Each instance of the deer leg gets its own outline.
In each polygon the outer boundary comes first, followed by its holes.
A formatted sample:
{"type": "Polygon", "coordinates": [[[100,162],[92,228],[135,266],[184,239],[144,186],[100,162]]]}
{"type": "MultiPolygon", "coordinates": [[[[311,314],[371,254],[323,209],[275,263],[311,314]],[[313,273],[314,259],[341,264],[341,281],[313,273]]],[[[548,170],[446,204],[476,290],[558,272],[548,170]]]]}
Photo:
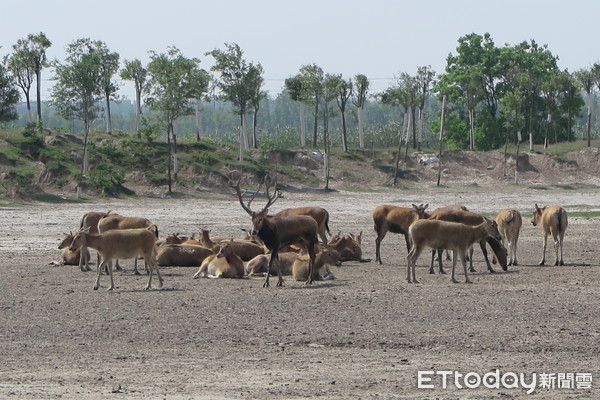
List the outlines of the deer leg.
{"type": "Polygon", "coordinates": [[[554,242],[555,257],[555,261],[554,265],[557,266],[559,265],[559,241],[558,232],[554,231],[553,230],[552,234],[554,242]]]}
{"type": "MultiPolygon", "coordinates": [[[[469,250],[468,261],[469,259],[469,270],[472,272],[476,272],[476,271],[473,266],[473,256],[474,250],[472,246],[471,246],[469,250]]],[[[466,258],[466,254],[465,252],[465,256],[466,258]]]]}
{"type": "Polygon", "coordinates": [[[101,270],[104,268],[106,268],[106,263],[104,260],[102,263],[97,265],[97,275],[95,284],[93,288],[95,290],[97,290],[100,286],[100,278],[101,270]]]}
{"type": "Polygon", "coordinates": [[[380,249],[381,243],[386,234],[386,230],[381,231],[381,232],[377,230],[377,226],[376,229],[377,237],[375,241],[376,249],[376,261],[378,264],[382,264],[381,254],[380,253],[380,249]]]}
{"type": "Polygon", "coordinates": [[[308,278],[306,282],[307,286],[309,284],[313,284],[314,282],[314,270],[316,254],[315,253],[314,243],[310,243],[307,245],[310,259],[309,262],[309,271],[308,278]]]}
{"type": "MultiPolygon", "coordinates": [[[[455,269],[457,261],[458,256],[459,258],[458,250],[454,250],[453,253],[452,268],[451,277],[451,281],[454,283],[458,283],[458,282],[455,277],[455,269]]],[[[463,261],[463,263],[466,273],[466,262],[465,258],[466,256],[466,252],[461,252],[460,256],[463,261]]]]}
{"type": "Polygon", "coordinates": [[[560,260],[559,265],[564,266],[565,264],[563,258],[563,249],[564,231],[561,235],[561,233],[559,233],[559,237],[560,255],[560,260]]]}
{"type": "Polygon", "coordinates": [[[434,259],[435,261],[436,250],[432,250],[431,255],[431,261],[430,265],[429,274],[433,274],[435,273],[434,268],[434,259]]]}
{"type": "Polygon", "coordinates": [[[419,283],[416,277],[416,261],[422,250],[416,247],[418,246],[414,246],[409,252],[407,256],[407,283],[419,283]]]}
{"type": "MultiPolygon", "coordinates": [[[[270,286],[269,279],[270,275],[270,271],[272,271],[272,267],[275,259],[277,258],[278,260],[278,250],[273,250],[270,258],[267,270],[269,270],[268,271],[265,276],[266,276],[265,280],[263,284],[263,287],[268,287],[270,286]]],[[[278,266],[278,276],[280,272],[278,266]]]]}
{"type": "Polygon", "coordinates": [[[463,267],[463,269],[465,277],[465,283],[471,283],[473,282],[469,279],[467,269],[465,257],[464,253],[462,254],[461,255],[461,259],[463,267]]]}
{"type": "Polygon", "coordinates": [[[487,265],[487,268],[490,273],[494,273],[495,271],[492,267],[489,260],[488,255],[487,249],[485,240],[479,242],[485,260],[487,265]]]}
{"type": "Polygon", "coordinates": [[[545,263],[545,258],[547,243],[548,234],[545,232],[544,231],[543,244],[543,255],[541,260],[539,264],[543,266],[545,263]]]}
{"type": "Polygon", "coordinates": [[[107,291],[112,291],[115,287],[113,277],[113,272],[111,267],[109,265],[108,272],[109,270],[110,285],[107,291]]]}

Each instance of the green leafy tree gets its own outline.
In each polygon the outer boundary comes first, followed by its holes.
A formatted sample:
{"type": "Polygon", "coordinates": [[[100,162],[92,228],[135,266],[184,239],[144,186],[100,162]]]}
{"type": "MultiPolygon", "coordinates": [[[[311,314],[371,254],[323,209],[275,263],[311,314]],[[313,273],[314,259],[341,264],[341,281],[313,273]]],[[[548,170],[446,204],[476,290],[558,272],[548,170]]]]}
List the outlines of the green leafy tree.
{"type": "Polygon", "coordinates": [[[120,71],[120,75],[123,80],[133,81],[135,89],[136,114],[135,121],[135,127],[138,138],[141,138],[141,120],[142,110],[141,106],[142,96],[146,94],[148,70],[144,67],[139,59],[132,60],[124,60],[124,68],[120,71]]]}
{"type": "Polygon", "coordinates": [[[305,148],[306,144],[306,125],[305,106],[309,98],[309,94],[307,90],[307,86],[304,82],[303,77],[299,74],[286,79],[284,85],[289,98],[298,104],[300,123],[300,144],[301,148],[305,148]]]}
{"type": "Polygon", "coordinates": [[[4,65],[0,63],[0,122],[6,122],[14,120],[18,118],[16,110],[16,105],[19,100],[19,94],[18,90],[15,86],[15,82],[4,65]]]}
{"type": "Polygon", "coordinates": [[[35,71],[27,41],[20,38],[14,46],[13,44],[13,53],[5,58],[5,61],[8,69],[14,78],[17,86],[21,89],[25,97],[29,124],[33,122],[33,117],[31,109],[30,93],[35,77],[35,71]]]}
{"type": "Polygon", "coordinates": [[[118,97],[117,92],[119,87],[113,80],[114,75],[119,71],[119,54],[115,52],[111,52],[104,42],[98,42],[98,50],[100,54],[100,62],[102,90],[106,107],[105,111],[106,113],[107,133],[112,134],[111,102],[112,101],[117,101],[118,97]]]}
{"type": "Polygon", "coordinates": [[[575,75],[579,83],[587,97],[588,104],[587,111],[587,117],[586,132],[587,144],[589,148],[591,145],[591,134],[592,112],[593,97],[592,94],[594,90],[595,85],[595,81],[593,72],[591,68],[589,69],[581,69],[575,72],[575,75]]]}
{"type": "Polygon", "coordinates": [[[300,68],[299,75],[304,86],[303,90],[306,92],[306,102],[313,107],[313,113],[314,121],[313,126],[312,147],[317,149],[317,141],[319,106],[323,97],[324,85],[324,80],[325,78],[323,70],[315,64],[310,65],[305,65],[300,68]]]}
{"type": "Polygon", "coordinates": [[[216,49],[206,53],[215,59],[215,64],[210,70],[220,73],[220,79],[217,84],[222,94],[221,98],[232,103],[235,111],[240,117],[240,152],[239,156],[240,162],[243,162],[244,151],[248,146],[248,140],[246,132],[246,115],[252,99],[257,97],[257,89],[262,83],[262,76],[259,80],[257,77],[262,75],[262,67],[249,63],[243,59],[243,52],[237,43],[225,43],[226,50],[216,49]]]}
{"type": "Polygon", "coordinates": [[[333,75],[328,75],[326,81],[328,93],[332,92],[336,93],[335,100],[340,111],[342,127],[342,148],[344,152],[348,152],[347,126],[345,114],[347,105],[351,98],[353,89],[352,88],[352,81],[343,79],[341,74],[331,74],[333,75]]]}
{"type": "Polygon", "coordinates": [[[357,74],[354,78],[354,82],[353,84],[354,88],[352,101],[357,109],[358,121],[359,148],[365,148],[364,137],[365,109],[366,100],[368,95],[369,85],[370,84],[368,79],[365,75],[361,74],[357,74]]]}
{"type": "Polygon", "coordinates": [[[68,120],[78,119],[84,123],[84,142],[81,172],[77,189],[77,196],[81,196],[81,186],[84,175],[88,169],[88,140],[92,125],[99,113],[98,105],[102,98],[101,42],[87,39],[77,39],[67,46],[67,55],[63,63],[56,61],[54,65],[56,83],[51,89],[52,103],[58,113],[68,120]]]}
{"type": "Polygon", "coordinates": [[[423,141],[424,129],[424,110],[427,100],[430,96],[433,82],[434,81],[435,73],[430,66],[422,66],[418,68],[415,78],[418,86],[418,111],[419,109],[418,118],[418,126],[417,149],[419,152],[423,141]]]}
{"type": "Polygon", "coordinates": [[[260,64],[256,65],[250,64],[247,77],[249,87],[253,89],[250,102],[253,111],[252,138],[252,144],[255,149],[259,146],[257,134],[258,117],[258,113],[260,109],[261,102],[267,97],[267,92],[263,91],[262,87],[264,83],[263,73],[263,69],[260,64]]]}
{"type": "Polygon", "coordinates": [[[49,65],[46,55],[46,51],[52,44],[43,32],[38,33],[40,34],[29,34],[24,44],[24,49],[27,49],[27,53],[36,78],[37,121],[41,128],[42,124],[41,97],[41,85],[42,81],[41,74],[43,68],[49,65]]]}
{"type": "Polygon", "coordinates": [[[179,49],[172,47],[165,53],[150,52],[151,60],[147,67],[150,78],[148,83],[149,87],[148,96],[145,101],[151,109],[159,114],[161,119],[167,127],[167,141],[170,151],[170,159],[167,166],[168,176],[168,192],[172,194],[172,169],[174,179],[177,180],[178,161],[177,156],[177,140],[174,130],[174,122],[181,116],[193,114],[192,100],[199,98],[208,88],[207,72],[199,68],[200,61],[195,58],[185,58],[179,49]]]}

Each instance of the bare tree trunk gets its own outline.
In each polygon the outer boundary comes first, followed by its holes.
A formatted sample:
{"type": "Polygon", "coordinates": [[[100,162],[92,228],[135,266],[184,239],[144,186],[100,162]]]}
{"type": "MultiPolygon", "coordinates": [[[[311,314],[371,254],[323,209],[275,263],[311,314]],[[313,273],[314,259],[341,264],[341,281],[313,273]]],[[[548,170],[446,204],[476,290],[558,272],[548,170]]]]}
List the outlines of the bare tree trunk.
{"type": "Polygon", "coordinates": [[[301,138],[300,136],[301,147],[303,150],[306,146],[306,124],[305,107],[304,103],[300,102],[299,103],[300,124],[301,132],[301,138]]]}
{"type": "Polygon", "coordinates": [[[176,130],[178,131],[177,127],[178,129],[177,121],[174,121],[172,125],[172,144],[173,148],[172,152],[173,162],[173,173],[174,181],[177,182],[178,176],[178,164],[177,143],[177,134],[176,130]]]}
{"type": "Polygon", "coordinates": [[[195,115],[196,123],[196,138],[198,141],[202,138],[203,134],[202,123],[202,104],[201,99],[196,99],[195,115]]]}
{"type": "Polygon", "coordinates": [[[243,164],[244,158],[244,138],[243,140],[244,132],[244,113],[241,113],[240,118],[240,125],[239,130],[240,128],[239,135],[239,162],[243,164]]]}
{"type": "Polygon", "coordinates": [[[30,98],[29,92],[28,91],[24,91],[24,92],[26,99],[27,110],[28,118],[28,122],[31,123],[33,122],[33,117],[31,109],[30,98]]]}
{"type": "Polygon", "coordinates": [[[249,148],[249,145],[247,131],[247,118],[245,110],[242,115],[242,132],[241,130],[242,135],[243,145],[243,149],[245,150],[249,148]]]}
{"type": "Polygon", "coordinates": [[[419,120],[418,124],[417,145],[417,151],[421,151],[421,148],[423,140],[423,109],[419,108],[419,120]]]}
{"type": "Polygon", "coordinates": [[[592,97],[591,92],[588,97],[588,102],[587,123],[587,147],[591,147],[591,132],[592,112],[592,97]]]}
{"type": "Polygon", "coordinates": [[[348,152],[347,135],[347,129],[346,125],[345,112],[343,111],[341,112],[342,132],[342,144],[343,150],[344,152],[348,152]]]}
{"type": "Polygon", "coordinates": [[[364,114],[365,112],[364,107],[359,107],[358,110],[358,121],[359,141],[359,148],[363,149],[365,147],[364,138],[364,119],[365,115],[364,114]]]}
{"type": "Polygon", "coordinates": [[[135,123],[135,127],[138,139],[141,139],[141,90],[139,90],[136,86],[136,110],[135,123]]]}
{"type": "Polygon", "coordinates": [[[315,150],[317,147],[317,133],[318,125],[317,127],[318,121],[318,101],[317,101],[315,106],[314,115],[314,125],[312,142],[312,146],[315,150]]]}
{"type": "Polygon", "coordinates": [[[40,126],[40,130],[43,126],[42,116],[41,105],[41,66],[36,66],[36,84],[37,106],[37,121],[40,126]]]}
{"type": "Polygon", "coordinates": [[[440,126],[439,141],[438,167],[437,186],[440,186],[442,166],[443,143],[444,133],[445,115],[446,99],[446,95],[443,95],[442,102],[440,126]]]}
{"type": "Polygon", "coordinates": [[[259,145],[257,135],[258,112],[258,109],[255,109],[253,115],[253,124],[252,135],[253,133],[252,140],[253,148],[257,149],[259,145]]]}
{"type": "Polygon", "coordinates": [[[408,146],[410,131],[412,127],[414,133],[414,122],[412,118],[413,116],[413,108],[409,107],[408,119],[407,124],[407,129],[405,139],[405,149],[404,162],[406,163],[408,160],[408,150],[409,144],[408,146]]]}
{"type": "Polygon", "coordinates": [[[107,133],[110,135],[112,135],[112,124],[111,115],[110,100],[108,95],[106,96],[106,100],[107,124],[107,133]]]}
{"type": "Polygon", "coordinates": [[[412,129],[413,143],[413,149],[417,149],[416,129],[416,119],[415,117],[416,109],[413,105],[411,108],[410,106],[411,112],[412,129]]]}
{"type": "Polygon", "coordinates": [[[469,142],[470,148],[470,150],[473,151],[475,150],[474,127],[474,109],[470,109],[468,110],[469,114],[469,127],[470,131],[469,135],[470,144],[469,142]]]}
{"type": "Polygon", "coordinates": [[[81,198],[83,178],[89,167],[88,164],[88,143],[89,133],[91,129],[91,122],[86,119],[84,122],[84,136],[83,151],[82,164],[78,183],[76,191],[77,191],[77,198],[81,198]]]}
{"type": "Polygon", "coordinates": [[[171,144],[171,140],[173,127],[172,126],[172,122],[169,122],[167,126],[167,141],[169,153],[167,170],[168,186],[168,193],[171,194],[172,192],[172,182],[171,177],[172,179],[171,159],[172,155],[171,144]]]}

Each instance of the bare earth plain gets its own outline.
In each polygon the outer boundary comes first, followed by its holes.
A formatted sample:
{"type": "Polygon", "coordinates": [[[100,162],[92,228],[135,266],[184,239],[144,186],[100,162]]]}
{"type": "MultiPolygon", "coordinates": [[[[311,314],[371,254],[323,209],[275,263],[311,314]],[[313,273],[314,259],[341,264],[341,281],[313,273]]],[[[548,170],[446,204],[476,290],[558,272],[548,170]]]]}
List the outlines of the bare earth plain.
{"type": "Polygon", "coordinates": [[[479,184],[456,181],[441,189],[427,182],[411,188],[362,191],[289,192],[273,206],[273,211],[301,205],[321,205],[330,211],[332,232],[363,232],[363,257],[375,258],[371,210],[382,203],[409,207],[411,203],[429,203],[430,208],[459,203],[489,215],[511,206],[525,214],[518,254],[520,265],[492,274],[487,272],[480,251],[475,252],[474,284],[451,284],[449,275],[427,274],[428,254],[419,258],[417,272],[420,284],[406,283],[406,248],[402,236],[388,233],[381,246],[384,264],[348,262],[333,271],[337,279],[308,286],[287,278],[284,287],[262,288],[263,278],[192,280],[197,268],[163,267],[164,289],[143,291],[147,277],[132,275],[132,260],[124,262],[127,271],[115,273],[117,289],[107,293],[108,276],[102,276],[102,288],[93,292],[94,272],[82,272],[75,266],[52,267],[47,264],[59,257],[56,247],[64,232],[77,229],[80,216],[87,211],[109,211],[152,219],[163,235],[176,232],[189,234],[205,227],[216,235],[240,235],[239,228],[249,225],[249,218],[230,194],[174,199],[146,197],[72,204],[35,204],[0,207],[0,399],[294,399],[298,398],[363,399],[600,399],[600,218],[571,215],[565,241],[565,266],[555,267],[551,241],[546,266],[540,267],[542,231],[529,222],[534,203],[564,205],[569,212],[600,210],[598,185],[584,185],[574,188],[518,186],[483,179],[479,184]],[[494,387],[458,388],[452,378],[444,389],[441,376],[431,376],[433,388],[418,388],[418,371],[452,371],[482,375],[498,370],[500,374],[523,373],[529,383],[533,375],[555,373],[593,374],[592,389],[537,389],[529,395],[524,388],[494,387]]]}

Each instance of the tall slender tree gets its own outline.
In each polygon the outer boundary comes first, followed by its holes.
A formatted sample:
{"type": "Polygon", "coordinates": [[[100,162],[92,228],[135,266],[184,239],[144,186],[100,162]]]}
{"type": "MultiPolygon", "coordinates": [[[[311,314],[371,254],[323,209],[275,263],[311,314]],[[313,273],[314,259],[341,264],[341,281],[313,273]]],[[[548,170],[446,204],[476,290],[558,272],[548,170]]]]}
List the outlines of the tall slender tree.
{"type": "Polygon", "coordinates": [[[113,76],[118,72],[119,66],[119,54],[115,52],[111,52],[104,42],[99,42],[100,61],[102,88],[105,104],[106,133],[112,134],[111,102],[112,101],[117,101],[118,97],[117,92],[119,87],[113,80],[113,76]]]}
{"type": "Polygon", "coordinates": [[[0,62],[0,122],[6,122],[14,120],[18,118],[16,110],[16,105],[19,100],[19,93],[12,76],[10,76],[4,65],[0,62]]]}
{"type": "Polygon", "coordinates": [[[358,124],[359,148],[363,149],[365,147],[364,138],[365,109],[365,106],[368,94],[369,84],[370,84],[368,79],[365,75],[361,74],[357,74],[354,79],[354,87],[352,103],[357,107],[358,124]]]}
{"type": "Polygon", "coordinates": [[[19,39],[15,45],[13,45],[13,53],[5,58],[5,62],[17,85],[22,91],[25,97],[29,124],[33,122],[33,117],[31,109],[30,93],[31,87],[35,79],[35,71],[27,40],[19,39]]]}
{"type": "Polygon", "coordinates": [[[147,78],[148,72],[139,59],[132,60],[125,60],[124,67],[120,72],[121,79],[133,81],[135,89],[136,114],[135,121],[135,127],[138,139],[141,138],[141,129],[140,122],[141,124],[142,105],[141,107],[142,96],[145,95],[147,88],[147,78]]]}
{"type": "Polygon", "coordinates": [[[592,113],[593,94],[595,85],[595,81],[593,72],[592,68],[588,69],[581,69],[575,72],[576,77],[583,90],[587,96],[587,100],[588,104],[587,111],[586,138],[588,147],[591,147],[591,135],[592,113]]]}
{"type": "Polygon", "coordinates": [[[168,179],[168,192],[172,194],[172,179],[177,180],[178,165],[177,150],[177,139],[174,129],[175,122],[180,116],[193,114],[194,110],[192,102],[201,96],[208,89],[207,72],[199,68],[200,61],[195,58],[185,58],[180,50],[171,46],[166,53],[149,52],[151,60],[148,65],[149,81],[149,92],[146,102],[152,110],[158,112],[167,129],[167,141],[170,153],[167,169],[168,179]]]}
{"type": "Polygon", "coordinates": [[[243,163],[244,155],[244,151],[248,146],[248,140],[246,130],[246,116],[251,99],[256,96],[256,88],[258,80],[255,75],[257,71],[262,75],[262,67],[259,68],[243,59],[243,52],[239,45],[235,43],[225,43],[226,50],[216,49],[205,54],[210,55],[215,59],[215,64],[210,70],[220,73],[220,79],[217,84],[222,94],[221,98],[232,103],[235,111],[240,117],[240,147],[239,160],[243,163]]]}
{"type": "Polygon", "coordinates": [[[41,33],[28,35],[27,39],[30,58],[36,77],[37,121],[41,128],[43,124],[42,120],[41,101],[41,87],[42,81],[41,74],[44,67],[48,66],[48,61],[46,55],[46,51],[52,44],[43,32],[39,32],[41,33]]]}
{"type": "Polygon", "coordinates": [[[88,140],[93,122],[98,116],[99,109],[98,104],[102,97],[102,86],[101,53],[97,42],[87,39],[77,39],[67,46],[67,56],[62,64],[58,61],[54,63],[55,79],[56,83],[51,89],[52,104],[64,118],[69,120],[76,119],[82,120],[84,124],[84,138],[82,164],[77,189],[77,196],[80,197],[84,175],[88,170],[88,140]]]}

